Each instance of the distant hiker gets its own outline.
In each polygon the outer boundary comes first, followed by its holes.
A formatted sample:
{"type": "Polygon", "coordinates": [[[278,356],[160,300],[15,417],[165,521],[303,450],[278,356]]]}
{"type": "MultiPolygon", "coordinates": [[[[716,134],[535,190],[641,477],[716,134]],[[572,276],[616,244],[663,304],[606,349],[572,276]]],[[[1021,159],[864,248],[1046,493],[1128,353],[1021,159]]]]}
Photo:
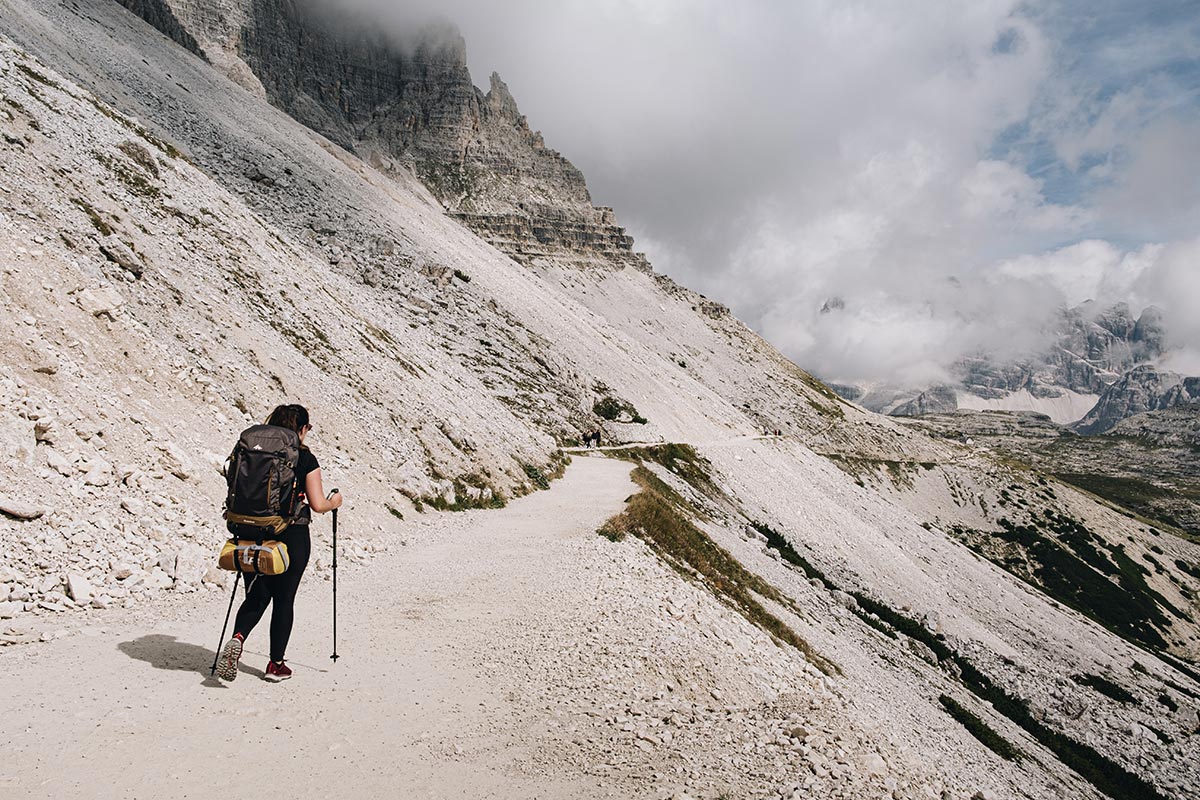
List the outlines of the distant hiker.
{"type": "Polygon", "coordinates": [[[593,430],[585,434],[584,441],[585,447],[590,448],[594,445],[595,447],[599,447],[600,445],[601,434],[599,429],[593,429],[593,430]]]}
{"type": "Polygon", "coordinates": [[[300,580],[310,557],[311,544],[309,532],[310,510],[323,513],[336,509],[343,504],[343,494],[337,493],[326,499],[320,468],[316,458],[303,442],[313,428],[307,410],[301,405],[279,405],[274,410],[265,424],[296,432],[299,443],[299,458],[295,468],[295,495],[284,499],[283,508],[293,509],[290,525],[276,538],[286,544],[290,563],[285,571],[278,575],[242,573],[246,584],[246,596],[237,613],[233,636],[225,645],[220,654],[218,675],[229,682],[235,679],[244,642],[261,618],[269,604],[273,604],[270,626],[270,659],[265,672],[267,680],[280,681],[291,677],[292,671],[285,663],[285,653],[293,624],[293,607],[300,580]]]}

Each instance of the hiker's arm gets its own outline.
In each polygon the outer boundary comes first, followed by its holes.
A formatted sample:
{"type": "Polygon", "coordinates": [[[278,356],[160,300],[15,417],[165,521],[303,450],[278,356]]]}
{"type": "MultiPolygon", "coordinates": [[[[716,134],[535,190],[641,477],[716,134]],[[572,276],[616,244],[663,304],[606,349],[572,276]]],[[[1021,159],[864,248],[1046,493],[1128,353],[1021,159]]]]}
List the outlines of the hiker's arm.
{"type": "Polygon", "coordinates": [[[324,513],[340,507],[343,501],[343,496],[339,493],[333,495],[331,499],[326,498],[322,480],[321,469],[317,468],[308,473],[305,482],[306,494],[310,508],[316,513],[324,513]]]}

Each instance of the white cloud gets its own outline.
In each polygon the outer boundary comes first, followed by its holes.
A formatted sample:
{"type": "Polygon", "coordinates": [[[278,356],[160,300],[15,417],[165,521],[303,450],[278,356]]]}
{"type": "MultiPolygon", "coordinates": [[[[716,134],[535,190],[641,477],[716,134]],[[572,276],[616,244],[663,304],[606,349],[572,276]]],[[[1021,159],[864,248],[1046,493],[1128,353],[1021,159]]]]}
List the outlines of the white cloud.
{"type": "Polygon", "coordinates": [[[477,84],[494,68],[503,75],[533,127],[584,171],[596,202],[611,206],[658,268],[730,307],[799,362],[832,377],[855,379],[935,374],[968,348],[1032,346],[1056,304],[1101,296],[1137,302],[1161,253],[1142,244],[1191,237],[1200,214],[1200,128],[1178,110],[1195,110],[1195,97],[1169,68],[1176,53],[1195,52],[1196,26],[1138,27],[1136,3],[1080,6],[1054,0],[1032,8],[1020,0],[874,2],[835,0],[732,2],[725,0],[509,0],[418,0],[398,9],[384,0],[327,0],[369,9],[402,28],[430,12],[443,14],[461,27],[477,84]],[[846,300],[842,312],[822,316],[819,308],[832,295],[846,300]]]}
{"type": "Polygon", "coordinates": [[[1074,306],[1091,299],[1103,304],[1130,301],[1145,304],[1154,300],[1136,297],[1135,288],[1157,264],[1162,250],[1161,246],[1149,245],[1134,252],[1124,252],[1108,242],[1099,240],[1086,240],[1045,254],[1023,256],[1002,262],[995,267],[995,274],[1005,278],[1043,284],[1051,288],[1069,305],[1074,306]]]}

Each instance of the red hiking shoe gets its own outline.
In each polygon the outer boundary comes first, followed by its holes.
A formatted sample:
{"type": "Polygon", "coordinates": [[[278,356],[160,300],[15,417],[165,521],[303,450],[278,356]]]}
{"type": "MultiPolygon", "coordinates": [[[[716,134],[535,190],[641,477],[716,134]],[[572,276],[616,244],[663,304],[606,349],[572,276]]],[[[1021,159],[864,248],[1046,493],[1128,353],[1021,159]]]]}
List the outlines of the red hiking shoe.
{"type": "Polygon", "coordinates": [[[264,678],[270,681],[277,682],[289,679],[292,675],[292,671],[282,660],[278,662],[269,661],[265,671],[264,678]]]}

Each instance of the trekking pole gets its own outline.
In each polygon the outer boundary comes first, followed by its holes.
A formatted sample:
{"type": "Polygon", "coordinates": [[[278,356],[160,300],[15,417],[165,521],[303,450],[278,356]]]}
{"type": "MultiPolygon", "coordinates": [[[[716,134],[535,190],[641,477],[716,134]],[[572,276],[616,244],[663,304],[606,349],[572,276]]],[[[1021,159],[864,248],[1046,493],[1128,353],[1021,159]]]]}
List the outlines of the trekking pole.
{"type": "MultiPolygon", "coordinates": [[[[210,677],[214,675],[224,639],[234,600],[236,596],[236,591],[241,579],[241,574],[240,570],[234,574],[235,580],[228,607],[219,642],[214,657],[214,661],[210,670],[210,677]]],[[[236,562],[236,553],[235,555],[235,564],[236,562]]]]}
{"type": "MultiPolygon", "coordinates": [[[[335,664],[338,658],[337,647],[337,613],[336,609],[337,587],[337,529],[338,511],[336,507],[332,511],[333,547],[332,569],[333,611],[333,651],[331,658],[335,664]]],[[[333,488],[329,494],[329,499],[338,493],[338,488],[333,488]]]]}

